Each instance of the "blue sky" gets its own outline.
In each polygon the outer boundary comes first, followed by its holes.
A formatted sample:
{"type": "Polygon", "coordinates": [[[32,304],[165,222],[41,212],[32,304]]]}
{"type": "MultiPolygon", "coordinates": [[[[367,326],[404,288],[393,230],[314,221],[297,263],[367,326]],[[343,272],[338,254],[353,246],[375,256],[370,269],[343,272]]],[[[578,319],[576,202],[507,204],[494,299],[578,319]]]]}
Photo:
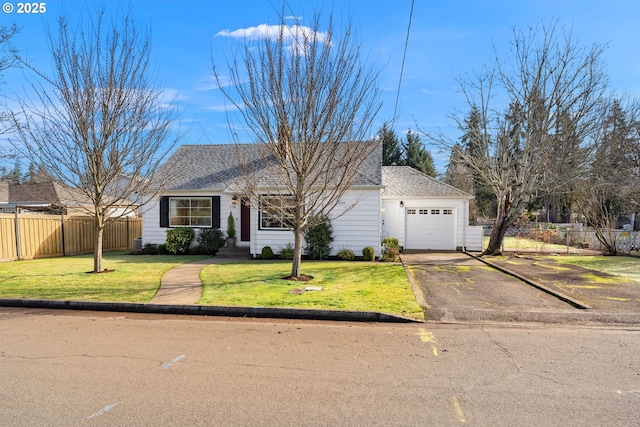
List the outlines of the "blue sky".
{"type": "MultiPolygon", "coordinates": [[[[609,44],[603,58],[614,89],[640,98],[640,26],[637,22],[640,12],[640,1],[629,0],[415,0],[405,65],[394,128],[400,135],[417,125],[425,131],[433,132],[439,129],[452,136],[458,135],[448,116],[457,109],[464,109],[463,99],[457,88],[455,77],[490,63],[493,57],[493,45],[500,52],[505,52],[512,37],[512,27],[523,28],[558,21],[558,26],[571,31],[583,45],[609,44]]],[[[212,73],[212,61],[224,71],[226,59],[241,47],[241,39],[216,35],[225,30],[233,31],[278,22],[279,2],[258,0],[190,0],[133,0],[129,2],[46,0],[46,13],[38,14],[0,13],[0,25],[7,25],[14,21],[22,28],[14,43],[36,66],[47,72],[51,70],[45,26],[56,29],[56,21],[62,12],[77,17],[102,5],[109,11],[119,8],[129,10],[140,23],[149,26],[152,36],[152,60],[166,93],[165,100],[176,103],[181,113],[179,127],[184,134],[183,143],[231,143],[227,126],[224,98],[216,88],[212,73]]],[[[333,12],[338,28],[350,17],[371,64],[381,70],[379,84],[382,91],[383,106],[376,120],[373,132],[384,122],[393,118],[405,40],[412,0],[365,0],[303,1],[289,0],[292,14],[301,18],[299,24],[307,24],[315,11],[325,14],[333,12]]],[[[11,71],[4,73],[6,84],[0,88],[0,93],[13,97],[21,92],[24,79],[21,72],[11,71]]],[[[443,173],[448,155],[428,146],[434,155],[439,170],[443,173]]]]}

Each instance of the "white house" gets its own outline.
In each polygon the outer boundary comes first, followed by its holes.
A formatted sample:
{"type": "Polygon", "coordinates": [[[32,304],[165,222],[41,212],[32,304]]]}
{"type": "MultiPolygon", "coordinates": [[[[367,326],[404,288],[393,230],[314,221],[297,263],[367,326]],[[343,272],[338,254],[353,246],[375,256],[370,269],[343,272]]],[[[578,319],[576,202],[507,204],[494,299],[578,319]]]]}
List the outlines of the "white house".
{"type": "MultiPolygon", "coordinates": [[[[452,250],[466,248],[480,250],[481,236],[477,249],[468,225],[468,201],[472,196],[407,167],[381,167],[381,147],[377,148],[363,163],[342,203],[346,207],[355,206],[332,220],[334,238],[332,254],[345,247],[360,255],[365,246],[372,246],[380,256],[382,236],[397,237],[404,248],[419,249],[452,250]]],[[[234,182],[233,159],[242,154],[245,162],[257,156],[255,146],[248,144],[239,148],[234,145],[183,145],[168,162],[176,172],[163,192],[143,208],[143,243],[164,243],[168,228],[180,226],[199,228],[220,228],[226,232],[226,220],[230,212],[234,216],[237,230],[237,245],[248,247],[252,256],[260,255],[264,246],[270,246],[276,254],[286,243],[293,243],[293,233],[284,227],[282,219],[260,211],[259,206],[253,206],[234,182]]],[[[265,182],[265,198],[273,195],[268,176],[260,176],[260,183],[265,182]]],[[[335,212],[340,212],[340,204],[335,212]]]]}

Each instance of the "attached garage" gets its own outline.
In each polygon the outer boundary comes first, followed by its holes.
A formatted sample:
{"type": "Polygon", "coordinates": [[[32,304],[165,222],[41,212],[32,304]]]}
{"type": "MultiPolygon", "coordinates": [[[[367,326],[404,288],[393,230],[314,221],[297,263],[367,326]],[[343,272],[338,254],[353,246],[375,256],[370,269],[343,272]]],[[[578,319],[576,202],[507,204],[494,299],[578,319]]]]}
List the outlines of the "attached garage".
{"type": "MultiPolygon", "coordinates": [[[[382,170],[382,183],[384,187],[382,195],[382,237],[396,237],[405,249],[424,250],[456,250],[470,246],[469,238],[473,235],[476,241],[480,233],[468,226],[468,217],[469,201],[473,196],[409,167],[401,166],[384,166],[382,170]]],[[[473,247],[480,246],[475,241],[473,247]]]]}
{"type": "Polygon", "coordinates": [[[456,224],[453,207],[409,207],[404,210],[406,215],[405,224],[406,229],[405,236],[405,249],[411,249],[440,250],[456,250],[456,224]]]}

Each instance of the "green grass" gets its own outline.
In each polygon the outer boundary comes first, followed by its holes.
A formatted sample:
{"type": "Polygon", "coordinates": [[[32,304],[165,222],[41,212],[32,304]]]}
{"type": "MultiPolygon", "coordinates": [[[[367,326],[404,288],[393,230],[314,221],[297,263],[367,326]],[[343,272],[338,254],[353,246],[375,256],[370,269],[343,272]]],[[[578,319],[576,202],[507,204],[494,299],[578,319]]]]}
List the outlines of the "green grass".
{"type": "Polygon", "coordinates": [[[308,282],[298,282],[280,279],[290,273],[291,263],[280,261],[253,261],[249,262],[208,265],[199,273],[204,286],[203,295],[199,303],[232,306],[250,306],[308,308],[383,312],[421,319],[423,315],[420,307],[417,303],[403,267],[399,265],[389,264],[349,262],[303,262],[301,272],[314,278],[308,282]],[[309,291],[299,295],[287,293],[294,288],[303,288],[307,286],[321,286],[323,291],[309,291]]]}
{"type": "Polygon", "coordinates": [[[640,258],[636,257],[622,256],[561,256],[552,258],[559,262],[576,265],[614,275],[620,276],[640,283],[640,258]]]}
{"type": "MultiPolygon", "coordinates": [[[[532,249],[538,252],[544,252],[567,253],[567,245],[561,245],[548,243],[526,238],[509,236],[505,236],[502,245],[504,251],[517,251],[527,249],[532,249]]],[[[489,241],[489,236],[484,236],[483,241],[483,248],[487,248],[489,241]]]]}
{"type": "Polygon", "coordinates": [[[139,255],[129,255],[125,252],[110,252],[104,254],[103,267],[115,271],[110,273],[86,274],[93,269],[93,255],[18,261],[4,263],[0,263],[0,298],[52,299],[60,300],[131,302],[148,302],[156,293],[160,285],[162,275],[171,268],[184,263],[204,258],[203,256],[139,255]]]}

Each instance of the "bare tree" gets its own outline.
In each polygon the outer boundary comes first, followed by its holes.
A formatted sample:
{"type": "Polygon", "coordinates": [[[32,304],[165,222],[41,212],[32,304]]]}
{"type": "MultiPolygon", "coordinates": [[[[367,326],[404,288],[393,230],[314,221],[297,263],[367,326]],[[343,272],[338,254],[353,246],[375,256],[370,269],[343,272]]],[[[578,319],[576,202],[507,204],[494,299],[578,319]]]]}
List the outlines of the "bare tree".
{"type": "MultiPolygon", "coordinates": [[[[584,49],[567,33],[557,34],[556,25],[549,27],[535,28],[525,32],[515,30],[509,56],[504,60],[496,54],[494,67],[460,78],[459,83],[470,108],[478,110],[480,123],[474,135],[476,152],[462,151],[458,153],[479,178],[490,186],[497,199],[497,214],[486,253],[490,254],[499,251],[506,231],[526,209],[527,205],[534,195],[553,152],[552,148],[567,138],[576,138],[587,146],[598,107],[604,95],[607,79],[601,67],[600,58],[603,48],[596,45],[584,49]],[[572,126],[569,133],[565,124],[567,115],[571,117],[572,126]]],[[[450,148],[455,142],[439,135],[436,140],[450,148]]],[[[464,121],[466,115],[454,116],[461,130],[467,128],[464,121]]]]}
{"type": "Polygon", "coordinates": [[[377,74],[362,61],[359,45],[355,41],[350,24],[340,37],[335,33],[332,18],[328,20],[327,29],[322,33],[320,16],[316,14],[310,27],[285,25],[284,7],[274,34],[261,42],[253,43],[247,40],[240,54],[241,59],[228,63],[230,86],[224,86],[220,71],[213,67],[220,89],[237,109],[257,144],[259,161],[242,160],[236,182],[260,210],[285,218],[284,224],[294,233],[294,254],[291,277],[299,277],[303,232],[325,218],[333,219],[351,209],[351,204],[338,206],[357,178],[362,165],[378,150],[379,142],[363,142],[369,135],[372,121],[380,106],[376,84],[377,74]]]}
{"type": "Polygon", "coordinates": [[[613,98],[602,111],[596,135],[597,146],[591,158],[588,176],[579,185],[580,196],[577,202],[586,223],[594,229],[596,237],[609,253],[613,255],[617,253],[616,239],[618,235],[615,231],[619,217],[624,214],[634,214],[640,207],[640,189],[638,185],[640,178],[640,165],[638,161],[640,150],[640,105],[635,101],[624,104],[622,100],[613,98]]]}
{"type": "MultiPolygon", "coordinates": [[[[0,84],[5,83],[2,77],[2,72],[13,66],[16,61],[16,51],[11,42],[13,38],[18,32],[18,28],[15,23],[10,26],[0,26],[0,84]]],[[[0,135],[2,135],[10,129],[11,125],[11,112],[6,110],[0,112],[0,135]]],[[[15,153],[8,150],[3,147],[0,147],[0,162],[4,159],[11,159],[15,158],[15,153]]]]}
{"type": "Polygon", "coordinates": [[[115,18],[109,24],[103,11],[86,20],[87,26],[71,27],[65,17],[61,17],[57,34],[49,33],[49,43],[53,61],[54,74],[50,76],[30,67],[41,79],[33,81],[31,86],[36,94],[35,100],[22,101],[21,118],[16,120],[18,140],[15,144],[22,154],[45,169],[51,178],[73,189],[82,195],[82,203],[88,202],[91,207],[88,213],[93,216],[96,232],[94,251],[94,272],[102,272],[102,242],[104,226],[119,212],[124,215],[133,207],[136,193],[154,194],[160,186],[156,172],[176,142],[170,127],[176,111],[163,105],[162,94],[149,69],[150,54],[149,35],[140,30],[129,16],[115,18]]]}

